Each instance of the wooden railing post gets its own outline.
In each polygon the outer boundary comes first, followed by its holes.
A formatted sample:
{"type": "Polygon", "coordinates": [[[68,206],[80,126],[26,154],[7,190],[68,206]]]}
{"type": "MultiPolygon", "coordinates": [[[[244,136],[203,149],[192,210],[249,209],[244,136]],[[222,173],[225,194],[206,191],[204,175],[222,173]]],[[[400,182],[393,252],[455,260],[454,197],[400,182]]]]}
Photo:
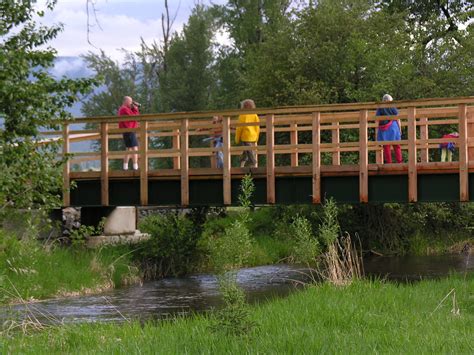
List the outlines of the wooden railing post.
{"type": "Polygon", "coordinates": [[[469,181],[468,158],[468,149],[467,144],[468,140],[467,119],[467,104],[460,104],[458,116],[459,120],[459,167],[460,189],[460,201],[463,202],[469,201],[469,181]]]}
{"type": "MultiPolygon", "coordinates": [[[[175,149],[180,149],[180,133],[179,129],[175,129],[177,130],[173,130],[174,135],[172,137],[172,148],[175,149]]],[[[173,169],[180,169],[180,157],[173,157],[173,169]]]]}
{"type": "Polygon", "coordinates": [[[320,147],[321,117],[320,112],[314,112],[312,115],[312,203],[316,204],[321,202],[321,156],[320,147]]]}
{"type": "Polygon", "coordinates": [[[188,132],[189,123],[188,118],[184,118],[181,122],[180,139],[180,145],[181,171],[181,203],[184,207],[189,205],[189,159],[188,155],[189,137],[189,130],[188,132]]]}
{"type": "Polygon", "coordinates": [[[267,203],[271,204],[275,204],[275,167],[274,144],[274,115],[266,115],[266,148],[267,152],[266,159],[266,170],[267,192],[267,203]]]}
{"type": "Polygon", "coordinates": [[[424,145],[426,145],[426,148],[421,148],[420,151],[420,156],[421,162],[425,163],[429,162],[429,150],[427,146],[429,142],[425,142],[427,141],[429,136],[428,131],[428,118],[426,117],[422,117],[419,122],[420,124],[420,139],[425,141],[424,145]]]}
{"type": "MultiPolygon", "coordinates": [[[[70,205],[70,167],[69,158],[65,162],[63,169],[63,205],[66,207],[70,205]]],[[[64,122],[63,127],[63,157],[70,153],[69,130],[69,124],[64,122]]]]}
{"type": "MultiPolygon", "coordinates": [[[[291,131],[290,132],[290,144],[295,147],[298,143],[298,136],[297,123],[292,123],[290,126],[291,131]]],[[[297,148],[295,148],[295,152],[291,153],[291,166],[293,167],[297,167],[299,163],[298,158],[298,152],[297,148]]]]}
{"type": "Polygon", "coordinates": [[[382,146],[378,146],[375,152],[376,156],[376,164],[382,164],[384,163],[383,148],[382,146]]]}
{"type": "Polygon", "coordinates": [[[467,124],[467,138],[470,143],[468,146],[468,162],[474,161],[474,147],[470,146],[473,142],[470,140],[474,140],[474,108],[471,107],[468,113],[467,118],[468,123],[467,124]]]}
{"type": "Polygon", "coordinates": [[[140,166],[140,202],[142,206],[148,206],[148,121],[141,121],[140,124],[140,154],[139,158],[140,166]]]}
{"type": "MultiPolygon", "coordinates": [[[[383,145],[377,145],[376,148],[375,152],[376,164],[384,164],[384,160],[383,145]]],[[[378,128],[380,121],[375,120],[375,141],[378,141],[378,128]]]]}
{"type": "MultiPolygon", "coordinates": [[[[336,122],[336,129],[333,129],[331,133],[332,133],[332,143],[335,144],[339,145],[340,141],[340,135],[339,122],[336,122]]],[[[337,150],[336,151],[332,153],[332,165],[340,165],[340,152],[341,151],[337,150]]]]}
{"type": "Polygon", "coordinates": [[[408,185],[409,189],[408,194],[408,202],[417,202],[417,160],[416,137],[416,107],[409,107],[408,110],[408,168],[408,185]]]}
{"type": "Polygon", "coordinates": [[[361,110],[359,117],[359,199],[361,203],[368,203],[368,134],[367,130],[368,124],[368,110],[361,110]]]}
{"type": "Polygon", "coordinates": [[[223,123],[223,173],[223,193],[224,205],[231,205],[232,201],[231,200],[231,158],[230,149],[231,145],[230,122],[230,117],[228,116],[223,118],[222,125],[223,123]]]}
{"type": "Polygon", "coordinates": [[[108,155],[109,151],[108,136],[108,122],[101,122],[101,203],[104,207],[109,205],[109,172],[108,155]]]}

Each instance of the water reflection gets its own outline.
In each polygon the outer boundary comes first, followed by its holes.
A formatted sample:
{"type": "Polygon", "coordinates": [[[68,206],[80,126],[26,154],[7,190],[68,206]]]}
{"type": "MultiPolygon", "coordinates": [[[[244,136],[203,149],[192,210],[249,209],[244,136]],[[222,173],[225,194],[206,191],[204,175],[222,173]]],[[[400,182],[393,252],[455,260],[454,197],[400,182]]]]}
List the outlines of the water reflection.
{"type": "Polygon", "coordinates": [[[372,257],[364,260],[364,267],[366,275],[381,277],[389,280],[404,281],[410,281],[434,278],[450,275],[448,274],[452,273],[474,272],[474,256],[467,254],[459,255],[423,256],[378,257],[372,257]]]}
{"type": "MultiPolygon", "coordinates": [[[[134,286],[114,290],[97,295],[46,301],[26,306],[18,305],[10,308],[21,319],[30,312],[43,322],[50,322],[53,317],[55,321],[70,322],[120,321],[126,319],[141,319],[160,318],[192,311],[202,311],[217,307],[221,304],[216,277],[209,275],[197,275],[184,278],[169,278],[145,283],[141,286],[134,286]]],[[[275,266],[265,266],[240,270],[237,275],[237,281],[245,290],[250,302],[262,301],[269,298],[286,296],[302,283],[294,281],[307,281],[305,269],[284,265],[275,266]]],[[[6,316],[5,312],[0,311],[0,320],[6,316]]]]}

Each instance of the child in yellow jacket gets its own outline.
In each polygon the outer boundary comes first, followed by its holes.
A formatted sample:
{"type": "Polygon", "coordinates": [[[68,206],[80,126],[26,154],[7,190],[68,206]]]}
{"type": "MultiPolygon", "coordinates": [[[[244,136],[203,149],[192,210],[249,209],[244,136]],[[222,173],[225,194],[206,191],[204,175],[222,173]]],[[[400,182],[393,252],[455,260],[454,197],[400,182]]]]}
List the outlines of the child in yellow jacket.
{"type": "MultiPolygon", "coordinates": [[[[236,131],[235,140],[236,144],[240,144],[243,146],[255,147],[256,148],[259,136],[260,130],[259,125],[254,125],[250,126],[238,126],[236,131]]],[[[243,152],[240,158],[240,166],[244,167],[247,162],[249,162],[251,167],[257,167],[258,162],[256,149],[251,150],[247,150],[243,152]]],[[[259,121],[258,115],[254,114],[244,114],[239,116],[238,123],[258,123],[259,121]]],[[[247,99],[241,102],[241,109],[254,109],[257,107],[252,99],[247,99]]]]}

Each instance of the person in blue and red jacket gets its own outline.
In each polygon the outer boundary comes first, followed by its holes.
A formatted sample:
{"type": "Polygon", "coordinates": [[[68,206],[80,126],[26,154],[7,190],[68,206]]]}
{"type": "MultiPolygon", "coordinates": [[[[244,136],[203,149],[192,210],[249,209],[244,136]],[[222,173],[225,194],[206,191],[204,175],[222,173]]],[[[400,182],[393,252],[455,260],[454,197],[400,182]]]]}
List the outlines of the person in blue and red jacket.
{"type": "MultiPolygon", "coordinates": [[[[379,121],[377,136],[377,141],[396,141],[401,140],[401,128],[400,121],[396,117],[398,114],[398,110],[394,107],[390,107],[388,108],[379,108],[376,112],[376,116],[387,116],[387,119],[379,121]]],[[[384,163],[392,163],[391,149],[390,145],[383,145],[384,163]]],[[[402,159],[401,146],[395,143],[393,146],[395,153],[395,158],[398,163],[402,163],[402,159]]],[[[393,98],[388,94],[384,94],[382,101],[386,102],[393,101],[393,98]]]]}
{"type": "MultiPolygon", "coordinates": [[[[453,142],[448,142],[446,143],[440,143],[439,147],[441,151],[441,161],[443,162],[447,162],[445,161],[451,162],[453,153],[455,150],[455,143],[453,142]]],[[[459,138],[459,133],[455,132],[452,133],[443,135],[442,137],[443,139],[454,138],[459,138]]]]}
{"type": "MultiPolygon", "coordinates": [[[[134,102],[132,98],[128,96],[125,96],[121,107],[119,108],[118,113],[119,116],[134,116],[140,114],[138,109],[139,105],[138,103],[134,102]]],[[[135,132],[124,132],[123,137],[127,152],[128,151],[138,151],[138,141],[135,132]]],[[[138,170],[138,154],[127,154],[124,159],[123,164],[123,169],[128,171],[129,160],[132,159],[133,165],[133,170],[138,170]]],[[[120,120],[119,123],[119,128],[138,128],[138,122],[134,120],[120,120]]]]}

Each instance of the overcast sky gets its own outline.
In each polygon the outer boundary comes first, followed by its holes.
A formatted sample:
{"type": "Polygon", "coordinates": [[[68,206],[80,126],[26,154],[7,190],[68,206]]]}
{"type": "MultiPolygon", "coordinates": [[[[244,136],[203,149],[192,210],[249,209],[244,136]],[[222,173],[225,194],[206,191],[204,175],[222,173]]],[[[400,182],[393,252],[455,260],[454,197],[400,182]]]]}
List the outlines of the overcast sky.
{"type": "MultiPolygon", "coordinates": [[[[133,1],[121,0],[95,0],[97,19],[101,29],[96,24],[94,18],[89,19],[93,26],[89,35],[91,41],[95,48],[87,42],[87,19],[86,0],[59,0],[53,12],[48,11],[41,22],[47,25],[58,23],[64,23],[64,30],[49,44],[57,50],[59,56],[78,56],[89,51],[96,52],[100,49],[119,61],[122,57],[119,49],[135,50],[139,49],[141,36],[148,43],[162,38],[161,23],[161,15],[164,11],[164,0],[137,0],[133,1]]],[[[170,14],[172,18],[176,13],[176,19],[173,26],[173,30],[180,30],[188,18],[197,0],[169,0],[170,14]]],[[[225,4],[227,0],[202,0],[199,2],[205,5],[216,4],[225,4]]],[[[44,4],[46,0],[41,0],[39,5],[44,4]]]]}

